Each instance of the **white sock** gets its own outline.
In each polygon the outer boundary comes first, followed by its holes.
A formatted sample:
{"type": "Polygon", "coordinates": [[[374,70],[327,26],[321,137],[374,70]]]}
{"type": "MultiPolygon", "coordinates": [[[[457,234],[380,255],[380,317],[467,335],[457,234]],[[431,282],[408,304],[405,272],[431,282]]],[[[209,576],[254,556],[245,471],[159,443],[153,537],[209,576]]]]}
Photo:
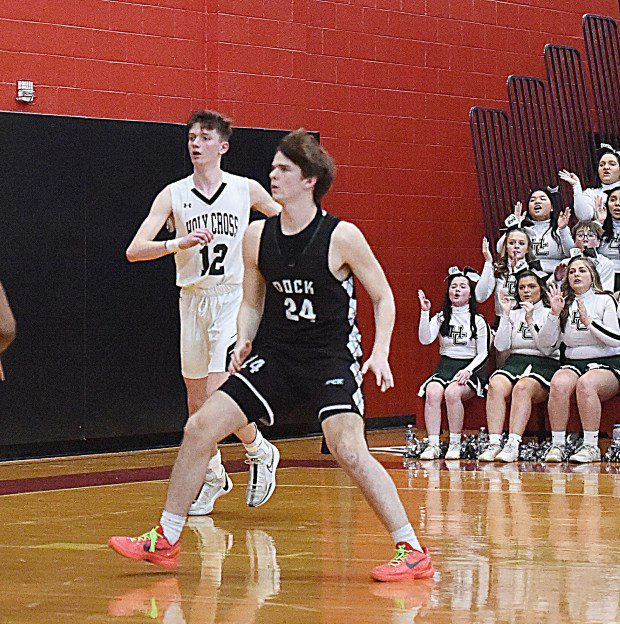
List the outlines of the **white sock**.
{"type": "Polygon", "coordinates": [[[224,468],[221,462],[221,453],[218,447],[216,454],[211,457],[208,465],[206,477],[210,477],[210,472],[213,472],[217,478],[221,478],[224,472],[224,468]]]}
{"type": "Polygon", "coordinates": [[[522,440],[522,436],[519,435],[514,433],[509,433],[508,441],[513,441],[518,446],[519,446],[522,440]]]}
{"type": "Polygon", "coordinates": [[[406,542],[415,550],[422,552],[422,548],[414,531],[410,523],[406,525],[395,531],[391,534],[395,544],[402,542],[406,542]]]}
{"type": "Polygon", "coordinates": [[[428,435],[428,439],[429,445],[435,446],[439,446],[439,436],[438,434],[436,435],[428,435]]]}
{"type": "Polygon", "coordinates": [[[599,431],[584,431],[584,437],[583,441],[584,445],[593,446],[598,446],[599,431]]]}
{"type": "Polygon", "coordinates": [[[460,444],[461,442],[461,433],[450,433],[449,443],[452,444],[460,444]]]}
{"type": "Polygon", "coordinates": [[[555,446],[565,446],[566,440],[566,433],[565,431],[561,431],[557,432],[556,431],[552,431],[552,444],[555,446]]]}
{"type": "Polygon", "coordinates": [[[253,441],[249,444],[244,444],[244,446],[249,455],[254,455],[258,454],[261,446],[265,441],[263,436],[261,432],[255,424],[256,430],[256,435],[253,441]]]}
{"type": "Polygon", "coordinates": [[[489,434],[489,441],[491,445],[499,445],[501,442],[501,434],[489,434]]]}
{"type": "Polygon", "coordinates": [[[186,516],[179,516],[168,512],[164,510],[160,520],[160,525],[165,538],[166,538],[171,545],[175,544],[179,539],[186,521],[186,516]]]}

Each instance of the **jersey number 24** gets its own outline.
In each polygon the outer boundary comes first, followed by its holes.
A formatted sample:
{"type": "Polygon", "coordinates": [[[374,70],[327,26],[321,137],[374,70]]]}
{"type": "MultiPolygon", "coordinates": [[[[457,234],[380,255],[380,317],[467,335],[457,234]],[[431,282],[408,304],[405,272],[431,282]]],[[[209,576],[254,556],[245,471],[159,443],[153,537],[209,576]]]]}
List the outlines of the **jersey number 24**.
{"type": "Polygon", "coordinates": [[[293,321],[300,321],[300,319],[305,319],[314,323],[316,320],[316,316],[313,309],[312,301],[308,299],[304,299],[298,311],[295,301],[292,298],[288,297],[284,301],[285,309],[286,307],[285,314],[287,319],[293,321]]]}

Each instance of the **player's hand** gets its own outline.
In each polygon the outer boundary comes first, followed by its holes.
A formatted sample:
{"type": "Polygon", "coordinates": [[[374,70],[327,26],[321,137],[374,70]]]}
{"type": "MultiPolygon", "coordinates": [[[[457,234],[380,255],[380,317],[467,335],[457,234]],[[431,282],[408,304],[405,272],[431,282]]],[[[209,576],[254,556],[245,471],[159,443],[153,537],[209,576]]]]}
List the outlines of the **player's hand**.
{"type": "Polygon", "coordinates": [[[583,301],[578,299],[577,302],[578,312],[579,310],[580,321],[585,327],[589,327],[591,322],[591,318],[588,314],[586,307],[583,301]]]}
{"type": "Polygon", "coordinates": [[[513,305],[513,301],[508,295],[507,291],[502,289],[499,295],[499,303],[503,313],[508,317],[513,305]]]}
{"type": "Polygon", "coordinates": [[[567,264],[563,263],[559,263],[555,269],[554,272],[554,279],[556,282],[560,282],[564,280],[566,276],[567,270],[567,264]]]}
{"type": "Polygon", "coordinates": [[[228,371],[231,375],[240,371],[244,362],[250,354],[252,350],[252,342],[247,340],[236,343],[235,347],[231,355],[231,359],[229,364],[228,371]]]}
{"type": "Polygon", "coordinates": [[[454,377],[454,381],[455,381],[460,385],[465,385],[470,379],[472,374],[470,370],[466,369],[462,369],[458,371],[454,377]]]}
{"type": "Polygon", "coordinates": [[[558,229],[562,229],[568,226],[570,219],[571,213],[571,209],[567,206],[564,211],[560,212],[558,216],[558,229]]]}
{"type": "Polygon", "coordinates": [[[534,305],[529,301],[522,301],[520,305],[525,312],[525,321],[530,325],[533,320],[533,313],[534,305]]]}
{"type": "Polygon", "coordinates": [[[179,241],[179,249],[188,249],[198,245],[205,245],[212,241],[214,237],[213,233],[208,228],[198,228],[183,238],[179,241]]]}
{"type": "Polygon", "coordinates": [[[486,262],[488,262],[492,263],[493,261],[493,257],[490,251],[488,238],[484,237],[483,236],[482,243],[482,253],[486,262]]]}
{"type": "Polygon", "coordinates": [[[565,300],[560,289],[556,284],[551,284],[548,288],[549,301],[551,308],[552,314],[558,317],[564,308],[565,300]]]}
{"type": "Polygon", "coordinates": [[[523,212],[523,206],[521,201],[518,201],[515,205],[514,210],[514,214],[519,220],[522,218],[523,212]]]}
{"type": "Polygon", "coordinates": [[[422,311],[430,311],[431,307],[431,302],[426,297],[425,293],[420,289],[419,291],[418,289],[418,295],[422,311]]]}
{"type": "Polygon", "coordinates": [[[5,381],[5,377],[1,361],[0,362],[0,381],[5,381]]]}
{"type": "Polygon", "coordinates": [[[364,376],[369,370],[375,375],[377,387],[378,385],[383,393],[394,386],[394,382],[390,367],[386,356],[379,355],[373,352],[368,360],[364,363],[361,371],[364,376]]]}
{"type": "Polygon", "coordinates": [[[595,198],[595,210],[596,220],[601,224],[603,224],[607,216],[607,209],[604,203],[603,197],[604,196],[600,195],[595,198]]]}
{"type": "Polygon", "coordinates": [[[579,177],[575,173],[564,170],[560,170],[558,174],[561,179],[567,182],[573,186],[582,186],[579,177]]]}

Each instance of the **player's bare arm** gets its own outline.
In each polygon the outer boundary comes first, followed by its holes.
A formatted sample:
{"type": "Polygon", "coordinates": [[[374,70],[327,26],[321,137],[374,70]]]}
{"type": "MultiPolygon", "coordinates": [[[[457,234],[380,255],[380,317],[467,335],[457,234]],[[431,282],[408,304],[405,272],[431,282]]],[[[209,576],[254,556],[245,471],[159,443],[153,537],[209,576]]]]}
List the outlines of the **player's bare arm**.
{"type": "Polygon", "coordinates": [[[335,276],[344,279],[350,270],[360,282],[369,295],[373,304],[375,323],[375,337],[372,352],[362,369],[363,375],[369,370],[375,374],[377,384],[383,392],[395,385],[388,361],[391,340],[395,319],[395,306],[393,294],[382,268],[361,231],[352,223],[340,222],[333,233],[329,259],[330,269],[335,276]]]}
{"type": "Polygon", "coordinates": [[[2,284],[0,282],[0,355],[4,352],[14,340],[16,335],[16,322],[10,307],[2,284]]]}
{"type": "Polygon", "coordinates": [[[257,332],[263,315],[265,296],[265,282],[258,266],[258,258],[261,234],[264,226],[264,222],[258,221],[249,225],[244,236],[243,243],[244,274],[243,283],[243,297],[237,319],[237,340],[228,371],[232,374],[239,371],[243,363],[251,352],[252,344],[257,332]]]}
{"type": "Polygon", "coordinates": [[[260,212],[268,217],[275,216],[281,212],[281,207],[261,185],[257,181],[250,179],[249,181],[250,197],[250,203],[252,208],[260,212]]]}
{"type": "Polygon", "coordinates": [[[182,249],[187,249],[195,246],[208,244],[213,238],[211,231],[205,228],[199,228],[191,232],[188,236],[172,241],[154,241],[155,238],[172,214],[172,197],[170,189],[166,187],[157,195],[147,216],[141,225],[126,251],[126,257],[130,262],[154,260],[182,249]]]}

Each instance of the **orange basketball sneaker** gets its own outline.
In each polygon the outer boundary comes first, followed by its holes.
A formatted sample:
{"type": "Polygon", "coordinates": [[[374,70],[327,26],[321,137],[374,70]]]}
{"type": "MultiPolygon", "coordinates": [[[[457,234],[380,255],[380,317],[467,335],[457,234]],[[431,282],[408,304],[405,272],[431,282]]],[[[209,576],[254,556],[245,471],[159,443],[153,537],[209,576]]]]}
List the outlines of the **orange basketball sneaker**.
{"type": "Polygon", "coordinates": [[[121,555],[130,559],[139,560],[144,560],[166,569],[173,569],[177,567],[178,563],[178,555],[180,552],[180,540],[172,546],[164,536],[160,525],[158,525],[150,531],[140,536],[134,538],[130,537],[118,536],[111,537],[108,541],[108,545],[115,551],[121,555]]]}
{"type": "Polygon", "coordinates": [[[396,544],[396,551],[394,557],[390,562],[378,566],[373,569],[371,573],[371,578],[378,581],[394,581],[431,578],[434,574],[434,570],[431,558],[426,548],[423,548],[423,552],[415,550],[406,542],[400,542],[396,544]]]}

